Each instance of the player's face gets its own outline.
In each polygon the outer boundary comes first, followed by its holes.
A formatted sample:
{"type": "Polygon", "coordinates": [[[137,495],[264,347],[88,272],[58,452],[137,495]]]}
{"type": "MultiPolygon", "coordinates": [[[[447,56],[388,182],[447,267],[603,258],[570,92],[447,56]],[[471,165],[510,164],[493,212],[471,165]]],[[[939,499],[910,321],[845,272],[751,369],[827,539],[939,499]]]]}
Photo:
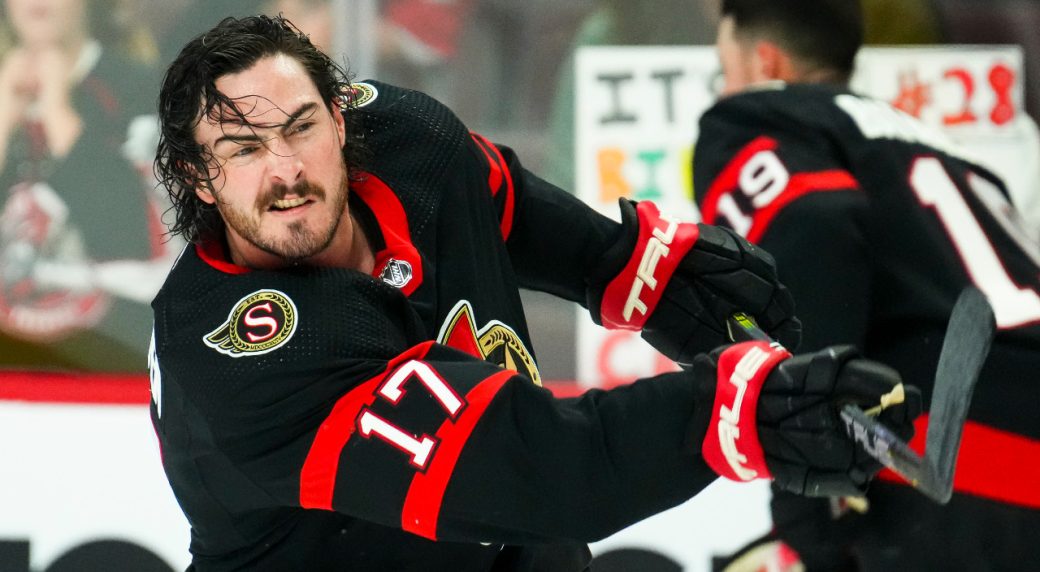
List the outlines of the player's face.
{"type": "Polygon", "coordinates": [[[724,85],[721,96],[731,95],[747,88],[755,81],[753,61],[753,49],[736,37],[735,22],[732,16],[724,16],[720,22],[717,37],[716,45],[724,80],[724,85]]]}
{"type": "Polygon", "coordinates": [[[324,253],[340,234],[349,235],[351,227],[347,210],[348,178],[341,152],[345,139],[345,125],[340,113],[331,111],[302,66],[294,58],[280,54],[262,59],[246,70],[219,78],[215,86],[233,101],[248,123],[225,111],[220,117],[203,117],[196,130],[196,140],[212,152],[211,175],[217,174],[211,187],[196,189],[197,195],[205,202],[216,205],[226,224],[229,243],[233,256],[251,261],[264,260],[271,262],[270,255],[287,262],[296,262],[324,253]]]}

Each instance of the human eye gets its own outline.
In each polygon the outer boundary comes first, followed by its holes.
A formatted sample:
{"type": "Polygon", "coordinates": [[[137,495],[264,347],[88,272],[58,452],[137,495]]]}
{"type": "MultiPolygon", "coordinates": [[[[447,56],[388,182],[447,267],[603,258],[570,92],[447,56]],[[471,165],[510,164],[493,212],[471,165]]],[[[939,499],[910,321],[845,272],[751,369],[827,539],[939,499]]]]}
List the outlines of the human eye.
{"type": "Polygon", "coordinates": [[[295,125],[294,125],[291,131],[291,134],[300,134],[310,130],[314,125],[314,121],[303,121],[295,125]]]}
{"type": "Polygon", "coordinates": [[[246,146],[241,146],[236,150],[232,153],[231,158],[242,158],[247,157],[252,154],[256,152],[258,146],[252,145],[246,146]]]}

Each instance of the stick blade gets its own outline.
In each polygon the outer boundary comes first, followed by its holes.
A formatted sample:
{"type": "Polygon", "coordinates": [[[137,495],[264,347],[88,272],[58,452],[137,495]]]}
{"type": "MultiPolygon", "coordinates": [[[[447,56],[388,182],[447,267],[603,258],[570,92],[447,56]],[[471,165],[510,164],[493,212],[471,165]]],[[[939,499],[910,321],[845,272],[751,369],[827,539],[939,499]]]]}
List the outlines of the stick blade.
{"type": "Polygon", "coordinates": [[[952,495],[955,465],[972,395],[990,348],[996,327],[993,311],[984,294],[974,287],[968,287],[961,293],[953,309],[938,363],[929,414],[929,424],[926,436],[925,458],[932,470],[926,472],[926,477],[934,478],[934,482],[921,482],[936,492],[941,503],[945,504],[952,495]]]}
{"type": "Polygon", "coordinates": [[[847,403],[840,413],[850,437],[881,463],[903,477],[919,491],[940,504],[946,504],[952,496],[955,465],[973,391],[990,348],[995,329],[995,321],[992,309],[983,294],[975,288],[968,288],[961,293],[952,311],[937,366],[923,457],[917,454],[901,438],[875,418],[868,415],[855,405],[847,403]]]}

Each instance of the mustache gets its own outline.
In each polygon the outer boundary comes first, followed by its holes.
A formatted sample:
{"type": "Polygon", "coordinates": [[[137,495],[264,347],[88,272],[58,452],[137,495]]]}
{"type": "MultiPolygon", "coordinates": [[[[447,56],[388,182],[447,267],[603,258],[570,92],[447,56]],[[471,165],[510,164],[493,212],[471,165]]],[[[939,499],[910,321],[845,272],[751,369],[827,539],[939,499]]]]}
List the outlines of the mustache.
{"type": "Polygon", "coordinates": [[[322,201],[326,196],[326,190],[320,185],[307,180],[303,180],[296,183],[290,187],[284,184],[275,184],[266,192],[257,197],[256,205],[259,210],[264,211],[268,210],[275,201],[281,200],[290,195],[303,198],[308,198],[312,197],[322,201]]]}

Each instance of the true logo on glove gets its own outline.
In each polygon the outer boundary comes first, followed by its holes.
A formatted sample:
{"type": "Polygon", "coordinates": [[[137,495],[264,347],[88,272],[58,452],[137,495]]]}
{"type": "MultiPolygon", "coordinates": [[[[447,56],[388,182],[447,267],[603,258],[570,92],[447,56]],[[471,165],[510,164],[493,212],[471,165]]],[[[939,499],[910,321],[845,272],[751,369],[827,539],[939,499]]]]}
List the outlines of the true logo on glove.
{"type": "Polygon", "coordinates": [[[881,439],[875,438],[869,430],[862,424],[847,414],[843,411],[840,416],[846,425],[846,432],[854,441],[860,443],[866,452],[876,459],[884,459],[891,456],[889,449],[888,443],[881,439]]]}
{"type": "Polygon", "coordinates": [[[623,208],[624,212],[628,212],[628,227],[636,226],[638,234],[626,264],[604,289],[600,309],[601,324],[608,329],[640,330],[654,311],[681,261],[693,247],[699,236],[699,228],[696,224],[683,222],[660,214],[656,206],[652,203],[643,201],[635,205],[636,221],[631,220],[630,206],[623,208]]]}
{"type": "Polygon", "coordinates": [[[769,344],[763,341],[750,341],[735,344],[726,348],[718,357],[716,385],[712,419],[702,444],[702,453],[705,462],[719,475],[732,480],[743,482],[772,477],[758,436],[757,415],[758,401],[763,385],[775,366],[792,355],[776,342],[769,344]]]}
{"type": "Polygon", "coordinates": [[[719,442],[723,455],[733,471],[741,480],[749,481],[758,477],[758,472],[746,466],[747,456],[739,451],[737,441],[740,437],[740,421],[741,407],[745,397],[749,380],[753,378],[769,357],[768,353],[756,347],[747,352],[738,363],[729,379],[729,383],[734,386],[735,390],[732,404],[728,406],[722,406],[719,417],[718,430],[719,442]]]}
{"type": "Polygon", "coordinates": [[[638,310],[640,314],[647,315],[648,306],[640,298],[644,285],[652,291],[656,289],[658,282],[655,276],[659,261],[669,255],[670,251],[669,247],[673,240],[679,225],[679,221],[661,214],[660,220],[667,223],[666,228],[654,228],[651,238],[647,241],[646,246],[633,282],[632,287],[623,309],[623,316],[626,321],[631,321],[633,311],[638,310]]]}

